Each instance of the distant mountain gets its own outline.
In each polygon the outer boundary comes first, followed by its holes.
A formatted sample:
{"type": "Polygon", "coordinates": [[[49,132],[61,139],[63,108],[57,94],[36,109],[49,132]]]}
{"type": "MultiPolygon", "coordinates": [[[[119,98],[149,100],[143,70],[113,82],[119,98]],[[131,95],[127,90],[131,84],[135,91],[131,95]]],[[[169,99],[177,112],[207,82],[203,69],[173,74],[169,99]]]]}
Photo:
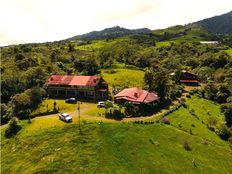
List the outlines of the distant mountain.
{"type": "Polygon", "coordinates": [[[138,29],[134,29],[132,30],[124,28],[117,26],[116,27],[108,28],[105,29],[100,31],[94,31],[86,34],[74,36],[74,37],[67,39],[68,40],[86,40],[103,39],[109,39],[121,37],[126,35],[137,34],[148,34],[152,32],[151,30],[146,28],[138,29]]]}
{"type": "Polygon", "coordinates": [[[196,22],[196,23],[200,25],[207,30],[215,34],[232,34],[232,10],[231,12],[218,16],[213,17],[209,18],[196,22]]]}

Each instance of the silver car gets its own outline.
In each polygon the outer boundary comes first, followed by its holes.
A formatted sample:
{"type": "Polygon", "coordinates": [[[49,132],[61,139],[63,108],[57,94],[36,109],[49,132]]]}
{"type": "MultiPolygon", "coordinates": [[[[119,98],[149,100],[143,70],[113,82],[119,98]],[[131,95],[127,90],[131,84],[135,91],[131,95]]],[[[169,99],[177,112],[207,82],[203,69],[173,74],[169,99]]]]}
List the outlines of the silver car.
{"type": "Polygon", "coordinates": [[[72,122],[72,118],[71,115],[70,115],[66,113],[62,113],[58,114],[60,120],[62,120],[66,122],[72,122]]]}
{"type": "Polygon", "coordinates": [[[97,106],[98,108],[105,107],[105,102],[103,101],[99,101],[97,104],[97,106]]]}

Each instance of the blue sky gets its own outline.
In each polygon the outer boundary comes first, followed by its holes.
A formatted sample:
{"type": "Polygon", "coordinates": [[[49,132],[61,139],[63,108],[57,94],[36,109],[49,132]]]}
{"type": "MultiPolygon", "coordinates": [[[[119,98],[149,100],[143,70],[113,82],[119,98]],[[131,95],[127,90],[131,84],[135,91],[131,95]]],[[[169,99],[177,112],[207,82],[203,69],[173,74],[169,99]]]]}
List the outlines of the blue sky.
{"type": "Polygon", "coordinates": [[[152,29],[166,28],[167,27],[180,24],[182,25],[199,20],[228,12],[232,10],[232,0],[116,0],[35,0],[0,0],[0,15],[2,16],[0,26],[0,46],[23,43],[52,41],[64,39],[72,36],[89,32],[95,30],[99,30],[117,25],[132,29],[146,27],[152,29]]]}

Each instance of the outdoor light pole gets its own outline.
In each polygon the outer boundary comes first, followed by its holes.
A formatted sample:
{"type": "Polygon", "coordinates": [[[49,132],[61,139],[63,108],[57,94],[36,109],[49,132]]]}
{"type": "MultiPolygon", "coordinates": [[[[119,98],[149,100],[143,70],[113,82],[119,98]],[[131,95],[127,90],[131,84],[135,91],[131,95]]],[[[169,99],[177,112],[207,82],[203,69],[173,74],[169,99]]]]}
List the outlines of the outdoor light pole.
{"type": "Polygon", "coordinates": [[[78,121],[79,131],[81,131],[81,129],[80,125],[81,127],[80,122],[80,104],[82,103],[78,102],[77,104],[78,104],[77,108],[78,112],[78,121]]]}

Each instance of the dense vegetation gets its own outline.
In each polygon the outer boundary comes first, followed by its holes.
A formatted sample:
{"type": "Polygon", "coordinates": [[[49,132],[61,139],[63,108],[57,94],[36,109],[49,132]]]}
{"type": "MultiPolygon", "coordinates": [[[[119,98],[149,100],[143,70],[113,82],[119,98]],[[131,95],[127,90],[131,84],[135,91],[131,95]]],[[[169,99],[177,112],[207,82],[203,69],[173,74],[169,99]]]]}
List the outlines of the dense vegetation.
{"type": "Polygon", "coordinates": [[[197,22],[209,31],[216,34],[232,34],[232,25],[231,27],[232,19],[232,10],[231,12],[218,16],[217,16],[197,22]]]}

